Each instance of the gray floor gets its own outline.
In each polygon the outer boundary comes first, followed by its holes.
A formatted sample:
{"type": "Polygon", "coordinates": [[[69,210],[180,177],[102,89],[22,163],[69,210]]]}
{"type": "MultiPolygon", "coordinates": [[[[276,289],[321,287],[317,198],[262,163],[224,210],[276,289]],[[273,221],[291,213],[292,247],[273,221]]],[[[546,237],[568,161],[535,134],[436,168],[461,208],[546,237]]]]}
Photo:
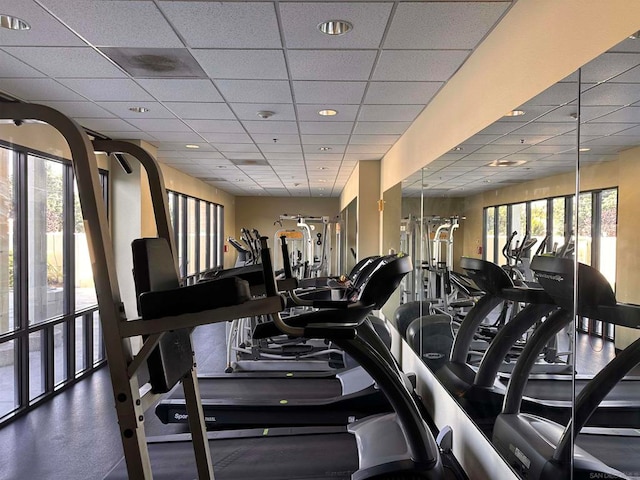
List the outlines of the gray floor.
{"type": "MultiPolygon", "coordinates": [[[[0,480],[38,480],[43,479],[86,480],[101,479],[121,460],[122,454],[108,369],[103,368],[25,416],[0,429],[0,480]]],[[[198,355],[197,359],[199,372],[204,373],[222,372],[225,366],[224,351],[224,323],[198,327],[194,336],[194,347],[198,355]]],[[[151,413],[147,418],[146,430],[148,435],[172,433],[181,427],[165,426],[151,413]]]]}
{"type": "MultiPolygon", "coordinates": [[[[107,368],[103,368],[89,377],[22,418],[0,430],[0,479],[43,479],[90,480],[103,478],[120,459],[122,455],[107,368]]],[[[199,352],[198,363],[199,373],[221,372],[224,368],[224,324],[199,327],[194,336],[195,351],[199,352]]],[[[578,365],[589,365],[592,374],[614,355],[612,343],[580,335],[578,339],[578,365]]],[[[176,428],[163,425],[152,415],[147,416],[147,432],[151,435],[170,433],[176,428]]],[[[583,368],[583,373],[589,373],[583,368]]]]}

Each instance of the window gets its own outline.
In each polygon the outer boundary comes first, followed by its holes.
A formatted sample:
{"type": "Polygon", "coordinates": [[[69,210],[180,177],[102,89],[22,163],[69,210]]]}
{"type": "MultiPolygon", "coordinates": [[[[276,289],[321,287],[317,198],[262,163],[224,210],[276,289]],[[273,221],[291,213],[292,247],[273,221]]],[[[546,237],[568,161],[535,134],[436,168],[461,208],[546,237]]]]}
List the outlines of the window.
{"type": "Polygon", "coordinates": [[[201,274],[210,269],[221,265],[223,257],[224,234],[223,227],[224,213],[223,206],[175,192],[168,191],[169,209],[175,234],[180,273],[183,278],[189,283],[196,281],[201,274]]]}
{"type": "MultiPolygon", "coordinates": [[[[618,188],[580,192],[577,204],[574,196],[566,196],[535,200],[523,203],[485,207],[483,212],[484,218],[484,242],[485,258],[501,264],[505,259],[496,250],[501,251],[507,238],[506,233],[518,232],[516,240],[521,240],[526,230],[531,237],[537,240],[531,250],[533,254],[545,237],[549,236],[544,252],[556,252],[568,242],[574,245],[577,261],[596,267],[607,278],[615,291],[616,260],[617,210],[618,188]],[[572,223],[572,213],[577,207],[577,229],[567,230],[572,223]]],[[[584,320],[579,323],[579,328],[591,334],[613,339],[613,325],[596,321],[588,322],[584,320]]]]}
{"type": "MultiPolygon", "coordinates": [[[[105,361],[96,297],[88,250],[72,166],[69,161],[14,146],[0,148],[0,384],[0,424],[17,417],[90,372],[105,361]]],[[[105,193],[108,182],[106,172],[100,172],[100,183],[105,193]]]]}

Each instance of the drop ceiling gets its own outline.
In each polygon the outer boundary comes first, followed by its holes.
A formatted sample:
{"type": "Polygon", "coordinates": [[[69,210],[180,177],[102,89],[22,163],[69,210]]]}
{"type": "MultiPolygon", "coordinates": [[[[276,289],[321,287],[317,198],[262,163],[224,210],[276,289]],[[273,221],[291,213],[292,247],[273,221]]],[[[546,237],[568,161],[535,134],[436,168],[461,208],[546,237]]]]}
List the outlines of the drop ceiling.
{"type": "MultiPolygon", "coordinates": [[[[512,2],[333,1],[329,2],[283,1],[228,2],[145,0],[0,0],[0,12],[21,18],[31,25],[30,31],[0,30],[0,91],[14,99],[47,104],[66,113],[88,129],[114,139],[143,139],[158,148],[158,160],[235,195],[296,196],[339,196],[357,161],[380,160],[508,10],[512,2]],[[326,36],[316,28],[320,22],[339,19],[353,23],[353,30],[341,36],[326,36]],[[327,107],[339,111],[334,117],[322,117],[316,112],[327,107]],[[268,119],[257,116],[260,111],[274,112],[268,119]],[[132,112],[131,107],[144,107],[145,113],[132,112]]],[[[533,129],[525,133],[532,139],[550,134],[533,129]]],[[[512,153],[508,141],[501,152],[512,153]]]]}

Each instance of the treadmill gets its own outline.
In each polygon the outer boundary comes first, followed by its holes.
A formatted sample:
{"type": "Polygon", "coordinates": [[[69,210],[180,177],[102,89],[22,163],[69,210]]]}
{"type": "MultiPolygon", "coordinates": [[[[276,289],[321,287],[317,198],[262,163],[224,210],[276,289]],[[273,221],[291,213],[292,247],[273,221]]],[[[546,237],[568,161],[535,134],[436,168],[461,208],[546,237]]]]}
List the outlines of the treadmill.
{"type": "MultiPolygon", "coordinates": [[[[294,372],[272,372],[267,376],[249,376],[228,374],[198,378],[204,414],[208,429],[249,428],[261,426],[330,425],[343,425],[372,414],[391,411],[391,406],[374,381],[361,365],[340,371],[333,377],[309,377],[299,376],[294,372]]],[[[320,316],[329,320],[334,316],[339,316],[341,310],[359,307],[363,302],[375,309],[381,308],[393,291],[380,292],[377,282],[384,271],[383,267],[393,261],[397,261],[397,256],[378,257],[372,264],[374,271],[368,273],[366,280],[358,280],[362,288],[356,301],[322,301],[324,308],[318,315],[313,312],[304,315],[320,316]]],[[[167,256],[153,248],[154,240],[137,240],[132,246],[136,288],[139,295],[153,290],[157,283],[153,279],[166,269],[167,256]]],[[[181,389],[176,388],[156,406],[155,413],[163,423],[188,423],[188,416],[185,399],[181,389]]],[[[378,336],[369,318],[365,318],[360,327],[361,335],[366,334],[369,340],[388,361],[392,361],[388,348],[378,336]]],[[[268,338],[281,333],[260,322],[254,332],[254,338],[268,338]]],[[[289,317],[289,321],[295,321],[295,317],[289,317]]]]}
{"type": "MultiPolygon", "coordinates": [[[[493,443],[514,469],[527,479],[560,479],[572,478],[579,479],[598,478],[621,479],[637,478],[640,471],[640,436],[635,428],[602,428],[586,426],[596,410],[625,375],[640,363],[640,339],[634,342],[620,353],[583,387],[575,400],[574,415],[566,427],[540,416],[519,412],[532,364],[549,335],[562,329],[566,322],[566,316],[574,319],[574,260],[555,257],[535,257],[531,268],[536,271],[540,283],[568,315],[552,315],[531,338],[517,364],[509,385],[502,413],[498,416],[493,432],[493,443]]],[[[640,306],[617,303],[608,282],[596,269],[578,263],[578,296],[577,315],[600,320],[636,329],[640,327],[640,306]]],[[[640,412],[636,409],[631,415],[640,416],[640,412]]]]}
{"type": "MultiPolygon", "coordinates": [[[[203,418],[196,371],[188,333],[195,326],[249,315],[273,313],[273,319],[285,334],[329,337],[337,342],[365,366],[388,397],[396,413],[362,421],[350,427],[351,441],[357,445],[358,461],[348,466],[332,462],[330,451],[336,459],[348,450],[332,444],[296,455],[286,451],[285,457],[305,458],[321,452],[325,460],[323,471],[301,474],[298,478],[326,478],[323,472],[340,469],[344,477],[351,472],[354,479],[376,478],[400,478],[405,473],[412,478],[444,478],[440,452],[413,398],[402,381],[397,369],[385,362],[357,333],[360,320],[354,308],[344,310],[355,316],[345,325],[326,324],[292,327],[281,321],[282,299],[277,294],[271,268],[266,297],[259,299],[247,299],[248,285],[240,280],[230,278],[226,283],[212,282],[148,293],[143,306],[145,318],[128,320],[121,297],[105,204],[99,188],[97,163],[93,151],[129,153],[141,162],[147,173],[158,234],[171,255],[175,252],[167,205],[167,196],[160,168],[154,158],[140,147],[131,143],[96,139],[92,143],[77,123],[52,108],[34,104],[8,103],[0,115],[8,119],[36,119],[50,124],[64,136],[70,148],[91,255],[107,358],[128,478],[141,479],[152,478],[152,459],[158,458],[154,445],[147,443],[143,413],[174,383],[181,382],[188,400],[190,435],[189,447],[174,453],[169,461],[168,451],[159,453],[174,471],[165,473],[164,478],[189,478],[212,479],[214,475],[208,438],[203,418]],[[144,363],[149,364],[152,382],[142,388],[137,379],[144,363]],[[129,339],[140,335],[143,341],[140,350],[134,354],[129,339]],[[384,434],[384,443],[369,435],[384,434]]],[[[397,287],[408,266],[405,261],[389,263],[394,271],[388,271],[397,281],[393,287],[397,287]]],[[[225,467],[242,454],[234,449],[218,463],[219,478],[223,478],[225,467]]],[[[243,462],[249,473],[241,478],[253,478],[252,464],[243,462]]],[[[177,277],[177,264],[173,255],[174,263],[168,278],[177,277]]],[[[281,472],[279,478],[296,478],[289,471],[281,472]]],[[[268,457],[272,461],[283,457],[274,451],[268,457]]],[[[124,472],[116,467],[114,477],[124,472]]],[[[361,315],[368,311],[363,305],[361,315]]]]}
{"type": "MultiPolygon", "coordinates": [[[[481,319],[471,310],[456,336],[450,360],[434,373],[449,391],[458,398],[463,407],[485,431],[490,432],[496,417],[501,411],[506,389],[505,377],[498,372],[514,342],[543,317],[557,316],[562,318],[565,326],[571,323],[572,316],[557,303],[555,297],[540,288],[510,286],[510,279],[503,269],[490,262],[477,259],[463,258],[461,264],[475,282],[488,293],[515,301],[529,304],[500,330],[485,353],[477,370],[466,364],[467,352],[474,332],[481,319]]],[[[566,374],[529,377],[521,407],[526,412],[534,413],[566,425],[571,416],[571,400],[574,386],[578,392],[586,385],[588,379],[580,378],[571,383],[572,376],[566,374]]],[[[598,410],[589,418],[589,426],[640,426],[640,417],[629,413],[640,407],[640,399],[636,399],[640,386],[637,381],[626,380],[617,385],[609,394],[598,410]]],[[[603,291],[610,288],[604,277],[593,277],[603,291]]],[[[545,341],[549,342],[557,332],[546,329],[545,341]]],[[[532,262],[532,270],[540,263],[532,262]]],[[[533,366],[539,365],[535,357],[533,366]]]]}
{"type": "MultiPolygon", "coordinates": [[[[380,302],[385,302],[412,268],[410,257],[396,257],[379,264],[357,302],[344,305],[340,308],[319,310],[287,319],[285,324],[276,313],[273,322],[264,323],[259,336],[282,332],[311,338],[329,338],[351,355],[376,379],[395,411],[361,419],[341,428],[333,427],[244,430],[208,434],[210,448],[221,455],[218,464],[219,478],[256,478],[255,463],[261,463],[260,478],[284,478],[282,469],[286,467],[286,478],[381,478],[386,475],[408,475],[412,478],[443,478],[444,473],[437,446],[399,370],[378,347],[381,342],[364,322],[367,314],[380,302]],[[326,461],[306,462],[310,451],[322,451],[326,461]],[[273,461],[279,458],[283,461],[273,470],[273,461]],[[283,449],[287,449],[287,458],[282,458],[283,449]],[[371,441],[385,437],[385,442],[371,441]]],[[[177,279],[169,267],[174,262],[165,239],[154,238],[135,241],[145,247],[135,250],[145,252],[149,264],[155,265],[155,274],[150,277],[153,290],[139,295],[142,318],[148,320],[169,314],[180,315],[181,308],[192,314],[202,308],[202,295],[204,291],[212,292],[216,283],[225,282],[222,288],[229,289],[229,281],[247,283],[237,279],[227,279],[176,288],[177,279]]],[[[193,367],[181,354],[191,349],[189,334],[181,336],[173,336],[170,343],[160,345],[160,351],[149,356],[150,385],[159,392],[166,391],[184,376],[183,369],[193,367]]],[[[195,472],[188,454],[189,436],[153,439],[149,445],[152,466],[162,468],[160,478],[192,478],[195,472]]],[[[106,478],[126,478],[127,473],[122,462],[106,478]]],[[[263,262],[266,271],[270,267],[269,252],[264,237],[263,262]]],[[[275,291],[275,281],[266,284],[268,294],[275,291]]],[[[201,312],[215,317],[215,309],[201,312]]],[[[225,299],[232,297],[227,290],[225,299]]]]}

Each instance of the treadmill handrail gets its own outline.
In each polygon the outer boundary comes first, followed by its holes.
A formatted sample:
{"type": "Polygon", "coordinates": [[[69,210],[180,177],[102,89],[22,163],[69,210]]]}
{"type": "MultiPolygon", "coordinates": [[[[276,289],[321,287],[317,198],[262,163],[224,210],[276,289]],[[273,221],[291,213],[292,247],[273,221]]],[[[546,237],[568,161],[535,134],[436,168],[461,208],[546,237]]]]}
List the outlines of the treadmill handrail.
{"type": "Polygon", "coordinates": [[[525,389],[533,364],[537,361],[538,355],[551,338],[552,338],[573,320],[573,313],[561,308],[550,315],[528,340],[511,374],[504,399],[502,413],[505,414],[515,414],[519,413],[525,389]]]}
{"type": "Polygon", "coordinates": [[[586,385],[576,397],[574,409],[574,415],[565,429],[562,436],[555,449],[553,459],[561,461],[570,459],[574,431],[576,435],[584,427],[599,405],[616,385],[635,367],[640,363],[640,339],[639,338],[623,350],[612,360],[590,381],[586,385]]]}

